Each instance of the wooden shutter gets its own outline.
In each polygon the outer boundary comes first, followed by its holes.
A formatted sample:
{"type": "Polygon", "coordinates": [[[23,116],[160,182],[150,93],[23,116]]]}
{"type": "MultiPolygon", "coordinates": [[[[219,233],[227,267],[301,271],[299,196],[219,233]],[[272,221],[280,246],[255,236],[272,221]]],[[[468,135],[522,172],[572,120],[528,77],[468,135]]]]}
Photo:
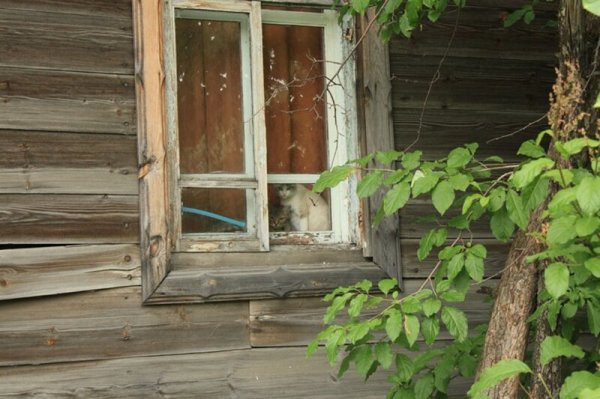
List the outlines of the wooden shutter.
{"type": "MultiPolygon", "coordinates": [[[[364,39],[361,47],[359,67],[362,71],[362,84],[358,90],[363,92],[360,97],[364,101],[363,130],[365,136],[363,146],[368,153],[380,150],[389,150],[394,148],[394,140],[392,118],[391,114],[392,108],[388,45],[382,42],[378,35],[378,27],[374,24],[364,39]]],[[[380,191],[371,197],[366,205],[364,223],[366,230],[365,235],[367,242],[365,255],[372,256],[375,263],[386,272],[389,276],[397,279],[400,287],[402,275],[400,245],[398,232],[399,228],[399,218],[397,214],[384,219],[378,227],[371,227],[371,222],[383,199],[384,191],[380,191]]],[[[372,10],[358,22],[362,31],[366,28],[370,19],[374,17],[372,10]]],[[[372,166],[379,166],[375,162],[372,166]]]]}

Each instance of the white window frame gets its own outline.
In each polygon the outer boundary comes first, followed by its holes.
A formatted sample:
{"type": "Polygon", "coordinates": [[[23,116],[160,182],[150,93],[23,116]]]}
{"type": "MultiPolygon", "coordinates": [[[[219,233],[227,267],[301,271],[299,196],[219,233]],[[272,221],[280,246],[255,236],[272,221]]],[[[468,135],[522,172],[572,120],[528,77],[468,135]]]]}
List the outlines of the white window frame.
{"type": "MultiPolygon", "coordinates": [[[[171,0],[167,10],[165,28],[167,62],[165,67],[167,76],[168,144],[171,153],[170,162],[171,179],[178,184],[171,192],[172,236],[175,252],[224,252],[269,251],[271,244],[294,244],[303,243],[324,245],[351,246],[359,245],[358,202],[354,193],[355,181],[345,182],[330,190],[331,231],[319,232],[268,232],[267,184],[280,183],[293,183],[314,184],[319,174],[266,174],[266,144],[264,77],[262,51],[262,23],[269,24],[322,27],[324,36],[324,71],[327,82],[335,82],[328,88],[326,102],[327,158],[328,168],[358,156],[353,62],[348,62],[339,70],[351,45],[345,42],[334,11],[326,9],[319,13],[297,11],[262,9],[259,1],[219,0],[171,0]],[[175,14],[191,16],[195,13],[206,13],[220,20],[248,21],[249,35],[241,34],[243,90],[246,174],[211,174],[181,175],[179,168],[179,154],[177,112],[177,79],[175,47],[175,14]],[[247,221],[256,220],[255,226],[248,222],[248,233],[181,234],[181,191],[183,187],[214,188],[239,188],[247,190],[247,221]],[[245,14],[248,18],[240,18],[239,14],[245,14]]],[[[298,245],[289,245],[293,249],[298,249],[298,245]]],[[[246,26],[242,23],[242,33],[246,26]]]]}

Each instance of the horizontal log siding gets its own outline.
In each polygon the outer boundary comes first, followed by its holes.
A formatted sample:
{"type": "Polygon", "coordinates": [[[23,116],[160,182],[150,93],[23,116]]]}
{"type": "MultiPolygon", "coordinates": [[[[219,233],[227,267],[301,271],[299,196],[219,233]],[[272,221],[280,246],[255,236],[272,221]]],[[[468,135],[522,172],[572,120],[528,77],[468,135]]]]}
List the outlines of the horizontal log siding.
{"type": "MultiPolygon", "coordinates": [[[[0,146],[4,151],[0,166],[0,245],[109,244],[139,242],[139,226],[133,54],[132,13],[131,0],[43,0],[31,2],[0,0],[0,110],[0,146]]],[[[30,282],[30,295],[40,295],[39,283],[25,278],[20,283],[30,282]]],[[[72,276],[85,271],[85,266],[73,265],[72,276]]],[[[60,288],[54,282],[47,291],[59,294],[60,288]]],[[[72,284],[65,282],[63,292],[72,292],[72,284]]],[[[32,268],[37,263],[36,255],[32,254],[32,268]]],[[[50,252],[59,259],[58,248],[50,252]]],[[[122,285],[113,278],[114,286],[122,285]]]]}
{"type": "Polygon", "coordinates": [[[140,258],[139,247],[135,245],[92,245],[87,246],[52,247],[36,248],[24,248],[0,251],[0,300],[23,298],[116,287],[135,286],[140,286],[140,258]]]}
{"type": "MultiPolygon", "coordinates": [[[[414,143],[412,150],[423,150],[425,159],[444,158],[451,149],[464,143],[480,142],[479,158],[497,154],[511,162],[519,161],[516,152],[520,142],[542,130],[545,125],[544,117],[548,107],[548,94],[554,78],[555,53],[557,46],[555,30],[545,27],[547,21],[555,18],[554,6],[545,4],[537,10],[536,18],[530,26],[521,22],[508,29],[502,27],[503,20],[515,9],[523,5],[516,1],[501,1],[478,0],[468,2],[468,6],[460,11],[454,39],[448,50],[448,45],[457,20],[456,7],[434,24],[427,23],[409,39],[401,38],[393,39],[390,44],[391,69],[393,86],[393,117],[396,149],[402,150],[414,143]],[[433,85],[426,106],[424,102],[430,83],[435,75],[441,59],[448,52],[439,70],[439,76],[433,85]],[[532,125],[518,133],[514,133],[529,124],[532,125]],[[489,141],[502,136],[507,136],[500,140],[489,141]]],[[[421,218],[438,214],[425,197],[411,201],[400,213],[400,233],[404,279],[420,282],[431,272],[436,262],[435,255],[421,263],[416,256],[419,239],[437,224],[427,222],[421,218]]],[[[489,230],[489,220],[485,218],[472,224],[473,238],[488,245],[487,277],[497,277],[504,264],[507,245],[494,240],[489,230]]],[[[450,218],[460,212],[450,210],[450,218]]],[[[468,306],[479,305],[471,301],[468,306]]]]}
{"type": "MultiPolygon", "coordinates": [[[[0,398],[27,397],[54,399],[69,397],[104,398],[227,398],[262,399],[266,398],[291,399],[305,398],[318,399],[350,398],[377,399],[384,397],[388,387],[385,371],[376,373],[366,382],[352,370],[340,381],[329,367],[322,349],[311,359],[305,359],[304,348],[264,349],[240,350],[198,354],[161,356],[66,364],[11,368],[7,370],[0,369],[0,398]]],[[[449,393],[450,398],[462,398],[469,385],[468,380],[458,379],[450,382],[449,393]]],[[[155,342],[163,342],[171,337],[156,337],[155,342]]]]}
{"type": "Polygon", "coordinates": [[[0,340],[2,347],[0,354],[0,365],[36,364],[151,355],[201,352],[249,347],[248,318],[248,303],[234,302],[217,305],[148,306],[141,306],[140,286],[93,292],[36,299],[0,302],[0,340]]]}

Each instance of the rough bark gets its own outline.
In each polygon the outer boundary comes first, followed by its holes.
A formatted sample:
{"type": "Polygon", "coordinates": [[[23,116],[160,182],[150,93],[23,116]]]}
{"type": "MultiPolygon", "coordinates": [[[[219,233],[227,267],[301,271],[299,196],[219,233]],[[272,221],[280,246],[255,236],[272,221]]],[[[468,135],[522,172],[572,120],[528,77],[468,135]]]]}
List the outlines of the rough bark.
{"type": "MultiPolygon", "coordinates": [[[[591,93],[597,93],[597,79],[588,79],[597,66],[598,18],[592,17],[583,10],[581,0],[561,0],[559,16],[560,51],[559,56],[559,73],[548,118],[556,136],[550,146],[552,150],[554,140],[566,140],[583,128],[592,136],[597,132],[597,113],[591,109],[591,93]],[[569,85],[570,81],[580,85],[582,91],[577,94],[575,88],[569,85]]],[[[537,281],[539,277],[536,267],[525,262],[527,256],[540,251],[541,247],[534,237],[526,233],[539,231],[543,227],[540,218],[542,209],[546,207],[547,201],[533,212],[526,232],[518,232],[511,247],[499,287],[484,346],[479,372],[503,359],[523,359],[527,343],[528,326],[527,321],[535,301],[537,281]]],[[[547,398],[549,389],[554,398],[560,386],[560,364],[556,361],[542,368],[538,356],[534,356],[535,363],[531,394],[531,398],[547,398]]],[[[517,398],[520,383],[517,376],[503,381],[487,392],[489,397],[495,399],[517,398]]],[[[544,314],[538,322],[539,327],[536,332],[534,348],[536,352],[544,338],[551,333],[544,314]]],[[[553,150],[548,155],[558,163],[564,163],[553,150]]]]}
{"type": "MultiPolygon", "coordinates": [[[[592,107],[592,102],[598,90],[598,79],[594,75],[598,62],[598,47],[600,43],[600,33],[599,19],[583,10],[581,0],[561,0],[559,12],[559,29],[560,45],[558,78],[554,88],[549,115],[549,121],[557,140],[567,140],[583,133],[593,137],[597,131],[597,112],[592,107]]],[[[541,365],[539,349],[545,338],[558,333],[552,331],[547,320],[547,312],[543,311],[537,321],[533,347],[533,372],[530,389],[530,399],[558,398],[562,381],[561,370],[561,359],[557,358],[545,366],[541,365]]],[[[561,167],[569,167],[568,163],[551,154],[559,162],[561,167]]],[[[538,293],[542,292],[543,280],[540,274],[538,293]]]]}

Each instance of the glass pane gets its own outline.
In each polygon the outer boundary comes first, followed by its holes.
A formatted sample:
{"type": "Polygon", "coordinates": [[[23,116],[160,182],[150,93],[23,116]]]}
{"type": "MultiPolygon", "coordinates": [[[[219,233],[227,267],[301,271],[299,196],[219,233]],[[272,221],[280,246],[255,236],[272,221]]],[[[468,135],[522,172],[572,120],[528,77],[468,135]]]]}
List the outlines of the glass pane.
{"type": "Polygon", "coordinates": [[[183,234],[199,233],[236,233],[248,231],[247,202],[247,195],[252,194],[251,190],[235,189],[195,188],[182,188],[182,230],[183,234]]]}
{"type": "Polygon", "coordinates": [[[236,21],[220,21],[205,19],[176,18],[177,85],[178,119],[180,154],[180,166],[182,174],[202,173],[241,173],[245,172],[244,151],[244,125],[242,83],[241,23],[236,21]]]}
{"type": "Polygon", "coordinates": [[[269,229],[271,232],[284,231],[327,231],[331,230],[331,214],[329,204],[328,193],[321,195],[311,191],[311,185],[307,185],[294,183],[288,184],[275,184],[269,185],[269,229]]]}
{"type": "Polygon", "coordinates": [[[267,173],[319,173],[327,168],[326,110],[324,101],[318,100],[324,89],[323,40],[323,29],[319,27],[290,26],[263,24],[263,41],[265,80],[267,147],[267,173]]]}

